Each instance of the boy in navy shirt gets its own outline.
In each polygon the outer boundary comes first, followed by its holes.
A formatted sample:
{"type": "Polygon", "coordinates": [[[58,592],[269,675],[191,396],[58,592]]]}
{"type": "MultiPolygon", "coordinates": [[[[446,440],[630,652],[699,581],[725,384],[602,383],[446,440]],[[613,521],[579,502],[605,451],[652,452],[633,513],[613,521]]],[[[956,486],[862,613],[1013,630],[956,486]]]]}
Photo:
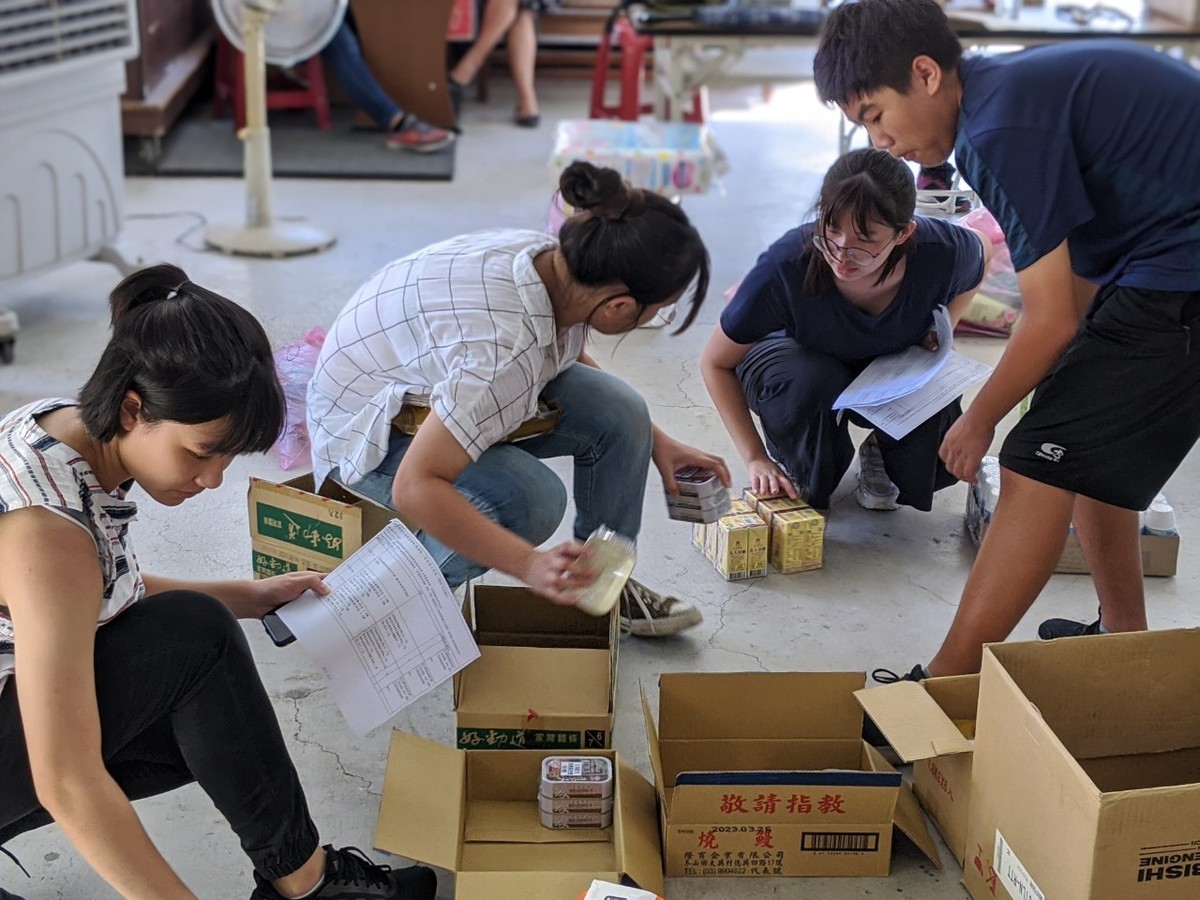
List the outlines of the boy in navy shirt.
{"type": "Polygon", "coordinates": [[[1164,55],[1119,39],[1042,46],[1014,54],[963,59],[960,46],[936,0],[862,0],[836,8],[827,21],[813,69],[818,93],[866,129],[875,146],[923,166],[937,166],[954,152],[958,167],[1004,229],[1021,286],[1024,316],[993,375],[944,440],[940,453],[951,473],[971,481],[1002,417],[1036,386],[1033,404],[1002,444],[1002,495],[951,628],[937,656],[905,677],[978,672],[984,643],[1005,639],[1049,580],[1072,520],[1089,562],[1101,604],[1101,619],[1088,625],[1052,619],[1040,628],[1041,637],[1146,629],[1137,519],[1200,436],[1200,343],[1192,353],[1191,330],[1200,312],[1200,73],[1164,55]]]}

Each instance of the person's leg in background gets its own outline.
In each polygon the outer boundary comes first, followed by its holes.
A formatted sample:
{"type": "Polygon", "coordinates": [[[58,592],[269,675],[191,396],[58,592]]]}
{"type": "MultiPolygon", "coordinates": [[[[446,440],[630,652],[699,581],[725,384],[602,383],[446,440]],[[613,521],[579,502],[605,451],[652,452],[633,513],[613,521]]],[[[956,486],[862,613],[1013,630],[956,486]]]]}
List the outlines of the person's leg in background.
{"type": "Polygon", "coordinates": [[[507,44],[510,70],[517,95],[516,124],[522,127],[535,128],[540,124],[539,108],[535,84],[537,40],[536,13],[530,9],[521,9],[508,35],[507,44]]]}
{"type": "Polygon", "coordinates": [[[520,12],[518,0],[487,0],[482,13],[482,19],[476,40],[451,71],[449,75],[451,90],[457,93],[460,98],[464,88],[472,82],[492,52],[514,25],[520,12]]]}
{"type": "MultiPolygon", "coordinates": [[[[549,540],[561,522],[567,506],[566,490],[560,479],[538,459],[524,448],[525,442],[518,444],[498,444],[489,448],[459,475],[454,486],[480,513],[537,546],[549,540]]],[[[393,479],[413,438],[394,430],[387,455],[378,468],[347,488],[391,509],[393,479]]],[[[489,570],[456,552],[425,532],[416,535],[438,565],[449,586],[453,589],[489,570]]],[[[330,477],[342,484],[339,474],[335,468],[330,477]]]]}
{"type": "MultiPolygon", "coordinates": [[[[574,461],[573,483],[576,514],[572,532],[578,540],[584,540],[601,524],[636,542],[641,529],[644,498],[653,450],[653,427],[644,397],[619,377],[578,362],[550,382],[542,392],[543,399],[560,404],[563,412],[553,431],[521,442],[520,446],[538,458],[572,457],[574,461]]],[[[699,610],[677,597],[665,596],[630,578],[621,597],[621,625],[633,635],[663,637],[700,624],[703,617],[699,610]]]]}
{"type": "Polygon", "coordinates": [[[769,453],[785,470],[802,498],[817,510],[828,511],[833,493],[853,460],[854,450],[846,418],[840,422],[831,405],[857,375],[856,371],[833,357],[806,350],[785,335],[760,340],[746,355],[736,369],[750,409],[759,416],[769,453]]]}
{"type": "MultiPolygon", "coordinates": [[[[874,429],[874,440],[877,444],[886,479],[894,486],[896,505],[909,506],[922,511],[931,511],[934,492],[958,482],[947,470],[937,454],[947,431],[962,414],[961,401],[956,399],[900,440],[893,438],[881,429],[874,429]]],[[[856,414],[854,420],[865,427],[874,427],[869,423],[861,422],[856,414]]]]}
{"type": "MultiPolygon", "coordinates": [[[[253,864],[258,885],[254,896],[273,900],[282,893],[293,897],[317,886],[323,874],[337,880],[342,854],[321,850],[301,786],[241,626],[225,606],[210,596],[188,591],[170,591],[143,600],[97,631],[95,653],[97,702],[102,729],[102,754],[109,772],[131,800],[147,797],[196,781],[227,820],[253,864]]],[[[19,710],[19,687],[14,678],[0,694],[0,843],[52,821],[36,799],[19,710]]],[[[351,867],[359,877],[396,877],[363,870],[352,857],[351,867]]],[[[419,874],[408,869],[404,880],[419,874]]],[[[433,897],[433,890],[413,896],[433,897]]]]}
{"type": "Polygon", "coordinates": [[[362,55],[361,46],[353,30],[344,19],[335,35],[321,52],[321,56],[329,65],[336,79],[354,106],[366,113],[388,135],[387,144],[390,148],[429,152],[443,148],[454,140],[454,134],[425,122],[416,116],[405,112],[388,95],[372,74],[362,55]]]}

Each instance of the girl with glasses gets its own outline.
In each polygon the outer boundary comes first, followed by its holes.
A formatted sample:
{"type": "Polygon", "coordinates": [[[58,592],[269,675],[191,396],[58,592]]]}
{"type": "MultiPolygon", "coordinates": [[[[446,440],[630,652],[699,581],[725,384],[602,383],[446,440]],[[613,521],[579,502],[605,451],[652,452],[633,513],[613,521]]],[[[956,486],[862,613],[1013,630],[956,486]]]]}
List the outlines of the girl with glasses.
{"type": "MultiPolygon", "coordinates": [[[[700,366],[708,391],[748,471],[755,492],[800,497],[823,511],[855,455],[848,424],[872,427],[865,419],[849,411],[841,418],[831,407],[838,396],[873,359],[920,344],[934,351],[933,310],[944,304],[956,324],[982,279],[992,245],[981,233],[938,219],[914,218],[916,190],[909,166],[882,151],[861,148],[839,158],[824,177],[813,220],[788,232],[767,250],[737,290],[704,350],[700,366]],[[759,415],[766,442],[754,426],[750,411],[759,415]]],[[[874,430],[862,444],[856,500],[867,509],[892,510],[904,505],[930,511],[934,492],[955,482],[937,456],[942,437],[962,412],[957,399],[900,441],[874,430]]]]}

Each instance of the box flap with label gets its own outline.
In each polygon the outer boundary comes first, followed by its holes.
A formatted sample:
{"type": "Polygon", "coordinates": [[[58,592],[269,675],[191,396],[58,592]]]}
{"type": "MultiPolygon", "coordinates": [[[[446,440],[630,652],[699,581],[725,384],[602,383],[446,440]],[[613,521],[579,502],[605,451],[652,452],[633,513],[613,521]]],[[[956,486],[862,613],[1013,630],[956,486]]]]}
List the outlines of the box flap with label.
{"type": "Polygon", "coordinates": [[[902,760],[907,763],[948,754],[970,752],[973,748],[973,742],[967,739],[938,703],[933,699],[920,682],[900,681],[893,684],[855,691],[854,695],[902,760]]]}

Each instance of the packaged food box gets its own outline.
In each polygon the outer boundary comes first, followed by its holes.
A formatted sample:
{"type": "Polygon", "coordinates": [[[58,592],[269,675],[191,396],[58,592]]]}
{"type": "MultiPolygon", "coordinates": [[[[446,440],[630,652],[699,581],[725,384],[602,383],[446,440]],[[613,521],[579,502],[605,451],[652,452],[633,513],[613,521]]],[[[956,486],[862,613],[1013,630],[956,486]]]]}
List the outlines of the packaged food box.
{"type": "Polygon", "coordinates": [[[539,795],[539,808],[544,813],[563,813],[574,812],[598,814],[612,812],[614,801],[612,797],[560,797],[556,798],[539,795]]]}
{"type": "Polygon", "coordinates": [[[586,813],[582,812],[548,813],[543,810],[539,810],[539,817],[543,826],[554,829],[569,828],[606,828],[611,826],[613,817],[611,810],[606,813],[586,813]]]}

